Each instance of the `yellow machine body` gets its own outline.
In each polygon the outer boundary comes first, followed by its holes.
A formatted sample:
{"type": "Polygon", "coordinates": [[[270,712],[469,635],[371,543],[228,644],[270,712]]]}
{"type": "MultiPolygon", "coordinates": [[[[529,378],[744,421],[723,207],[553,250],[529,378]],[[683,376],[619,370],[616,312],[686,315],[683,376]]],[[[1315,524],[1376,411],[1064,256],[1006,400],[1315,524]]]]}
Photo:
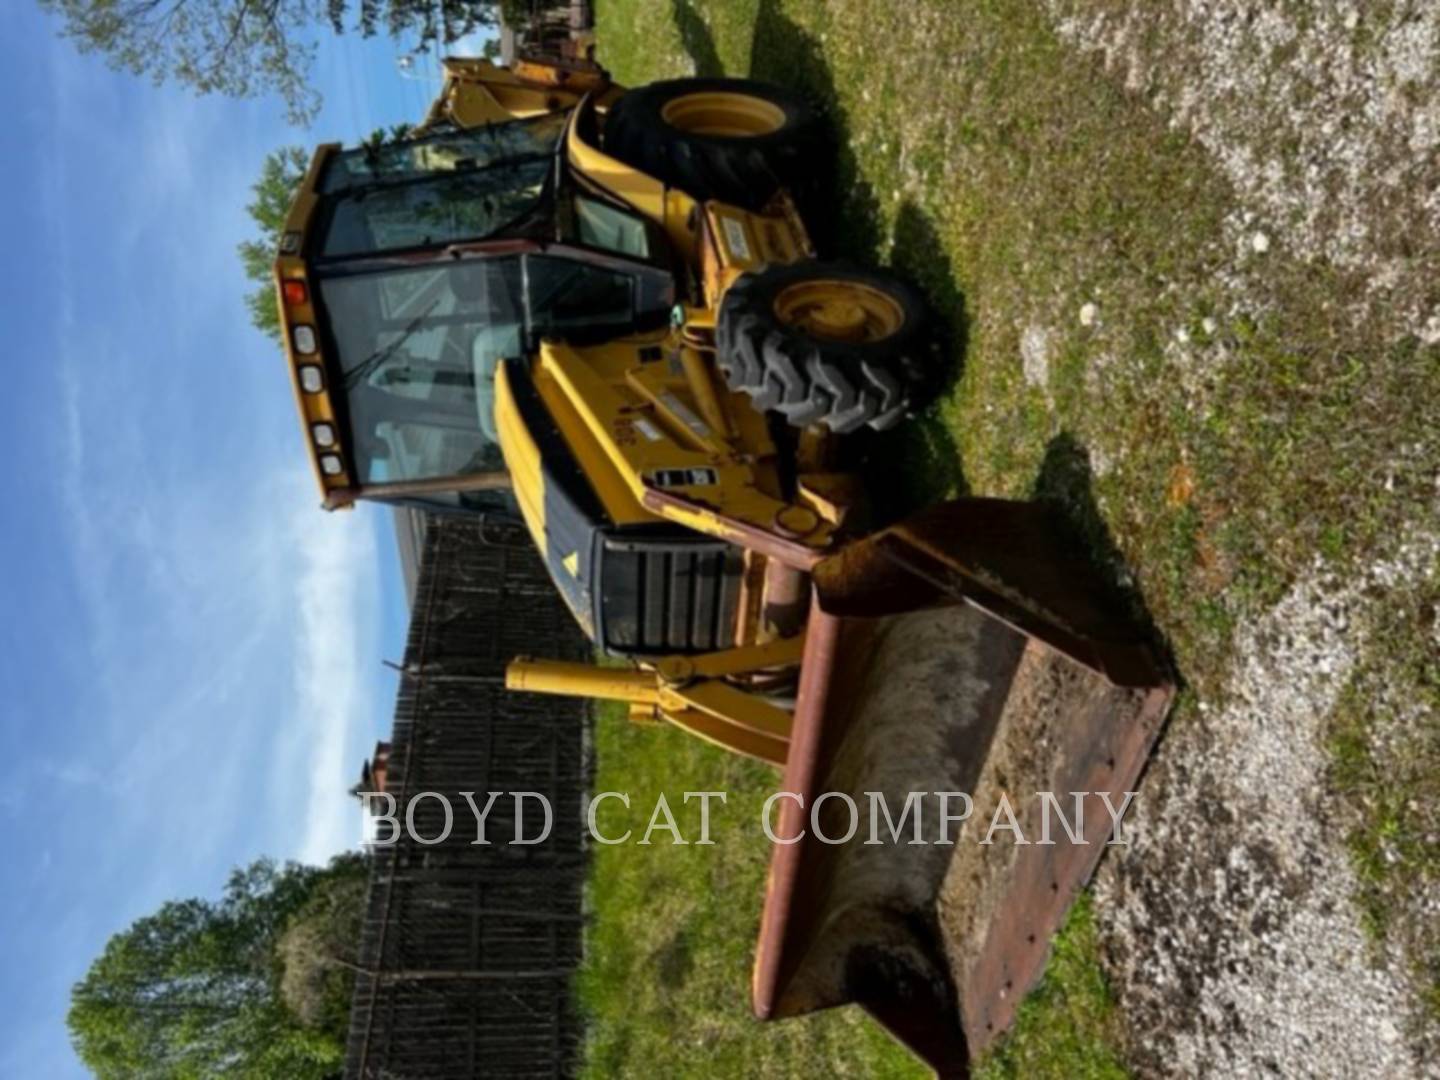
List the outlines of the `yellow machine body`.
{"type": "MultiPolygon", "coordinates": [[[[991,749],[1015,741],[1055,790],[1121,794],[1135,783],[1173,692],[1168,672],[1128,622],[1105,613],[1096,576],[1057,545],[1042,507],[980,499],[951,502],[869,537],[854,528],[857,483],[831,469],[831,439],[817,428],[779,433],[746,394],[729,390],[715,364],[720,308],[740,277],[815,258],[812,241],[784,188],[757,208],[699,199],[605,152],[598,132],[621,91],[583,50],[550,59],[526,58],[509,70],[481,60],[447,61],[445,87],[419,129],[421,140],[474,131],[545,128],[576,189],[565,197],[615,206],[660,238],[670,260],[646,314],[612,335],[529,334],[514,349],[476,360],[487,322],[468,344],[451,340],[449,322],[497,320],[447,312],[432,342],[457,356],[450,385],[486,386],[483,416],[500,454],[446,474],[406,480],[386,473],[389,460],[346,427],[366,393],[407,388],[408,370],[381,333],[342,364],[343,321],[326,305],[327,237],[338,212],[325,183],[340,147],[319,148],[287,219],[274,269],[288,364],[324,506],[335,510],[365,499],[479,501],[504,489],[576,619],[599,649],[630,660],[624,668],[517,659],[506,672],[511,689],[623,701],[634,720],[662,720],[729,750],[773,764],[800,801],[781,818],[782,834],[803,825],[804,801],[836,790],[863,796],[904,782],[946,792],[992,781],[991,749]]],[[[800,840],[775,848],[754,975],[754,1008],[762,1018],[792,1015],[853,1000],[867,1007],[941,1074],[964,1076],[970,1056],[1003,1032],[1023,991],[1040,976],[1051,935],[1103,848],[1029,848],[966,871],[998,916],[959,928],[946,848],[900,846],[862,868],[851,850],[800,840]]],[[[602,265],[618,257],[568,239],[558,225],[555,236],[516,235],[384,251],[349,277],[414,274],[419,285],[383,315],[351,309],[401,345],[436,304],[422,275],[449,274],[457,311],[466,267],[551,260],[602,265]]],[[[897,325],[898,303],[864,285],[833,293],[823,274],[768,301],[778,318],[833,340],[897,325]]],[[[691,120],[735,137],[770,130],[774,116],[705,91],[684,98],[691,120]]],[[[426,171],[463,177],[476,163],[443,148],[418,160],[426,171]]]]}

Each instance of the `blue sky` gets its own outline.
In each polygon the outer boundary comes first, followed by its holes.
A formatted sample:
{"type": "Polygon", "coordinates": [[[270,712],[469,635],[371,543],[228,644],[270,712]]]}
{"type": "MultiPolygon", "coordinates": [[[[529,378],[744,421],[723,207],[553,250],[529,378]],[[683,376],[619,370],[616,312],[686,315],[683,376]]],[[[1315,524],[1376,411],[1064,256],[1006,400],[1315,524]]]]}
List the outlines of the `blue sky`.
{"type": "Polygon", "coordinates": [[[203,98],[115,72],[56,37],[56,24],[24,0],[0,5],[0,91],[11,112],[0,132],[0,205],[6,206],[0,296],[5,358],[0,413],[10,464],[0,475],[3,641],[0,651],[0,711],[7,765],[0,796],[7,838],[1,918],[6,927],[0,1077],[83,1076],[63,1025],[68,990],[111,934],[170,897],[217,894],[230,867],[261,855],[318,860],[359,839],[358,811],[345,793],[374,739],[388,730],[396,682],[381,660],[401,657],[405,620],[389,518],[373,509],[325,515],[304,458],[290,389],[276,348],[248,325],[235,245],[252,231],[244,207],[264,154],[285,143],[352,142],[378,125],[418,119],[433,87],[398,76],[395,44],[351,37],[323,42],[314,77],[327,103],[309,133],[286,127],[278,102],[203,98]]]}

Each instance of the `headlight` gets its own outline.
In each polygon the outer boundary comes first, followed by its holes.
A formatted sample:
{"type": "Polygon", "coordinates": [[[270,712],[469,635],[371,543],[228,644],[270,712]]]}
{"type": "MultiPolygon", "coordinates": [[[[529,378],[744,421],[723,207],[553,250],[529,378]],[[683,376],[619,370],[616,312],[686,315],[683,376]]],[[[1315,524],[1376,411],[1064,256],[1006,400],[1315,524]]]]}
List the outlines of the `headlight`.
{"type": "Polygon", "coordinates": [[[344,470],[344,466],[340,457],[335,454],[326,454],[321,456],[320,461],[321,468],[323,473],[328,476],[337,476],[342,474],[344,470]]]}
{"type": "Polygon", "coordinates": [[[312,435],[317,446],[327,449],[336,446],[336,438],[335,429],[329,424],[313,424],[312,435]]]}
{"type": "Polygon", "coordinates": [[[324,378],[322,370],[318,365],[308,364],[299,367],[299,379],[302,390],[308,393],[319,393],[324,387],[324,378]]]}
{"type": "Polygon", "coordinates": [[[295,327],[292,332],[294,347],[298,353],[306,355],[315,353],[317,347],[314,329],[308,325],[303,324],[295,327]]]}

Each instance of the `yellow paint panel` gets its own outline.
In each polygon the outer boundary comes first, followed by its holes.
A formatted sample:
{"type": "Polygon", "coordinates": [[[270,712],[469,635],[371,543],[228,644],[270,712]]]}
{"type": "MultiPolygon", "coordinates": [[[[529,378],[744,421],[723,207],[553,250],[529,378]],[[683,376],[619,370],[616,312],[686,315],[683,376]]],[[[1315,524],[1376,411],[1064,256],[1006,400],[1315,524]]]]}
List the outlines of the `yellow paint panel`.
{"type": "Polygon", "coordinates": [[[690,196],[676,189],[668,188],[659,180],[607,154],[580,135],[580,122],[593,106],[583,102],[572,115],[566,137],[566,153],[570,166],[584,178],[662,226],[683,260],[690,261],[696,254],[696,234],[692,224],[697,204],[690,196]]]}
{"type": "MultiPolygon", "coordinates": [[[[636,502],[641,502],[653,483],[695,502],[697,506],[668,505],[658,511],[662,517],[714,537],[738,543],[741,537],[722,515],[770,532],[790,504],[772,493],[774,476],[769,463],[757,459],[757,449],[773,455],[773,447],[751,424],[737,424],[742,436],[735,447],[704,437],[676,416],[674,402],[686,401],[692,414],[696,409],[681,363],[662,360],[616,370],[617,352],[606,347],[578,350],[557,342],[543,342],[537,383],[575,451],[589,476],[622,482],[636,502]],[[681,471],[710,478],[711,483],[669,480],[681,471]],[[629,438],[632,431],[648,431],[647,437],[629,438]]],[[[746,404],[737,416],[746,413],[763,424],[763,418],[746,404]]]]}
{"type": "Polygon", "coordinates": [[[550,113],[573,107],[587,91],[606,89],[610,84],[602,69],[580,70],[532,60],[521,61],[511,71],[482,58],[451,58],[444,62],[446,77],[445,86],[427,116],[424,127],[447,119],[465,128],[550,113]]]}
{"type": "Polygon", "coordinates": [[[301,325],[317,326],[313,293],[314,283],[307,279],[304,257],[306,241],[318,203],[317,188],[325,165],[340,148],[338,144],[322,144],[316,151],[287,214],[283,235],[300,241],[276,257],[273,274],[280,325],[297,407],[302,423],[302,435],[320,491],[328,503],[332,494],[352,488],[358,480],[351,472],[352,447],[348,445],[345,427],[336,422],[336,410],[330,397],[328,384],[318,393],[306,393],[300,383],[299,369],[303,365],[325,366],[321,351],[302,356],[294,350],[292,328],[301,325]],[[320,451],[314,444],[310,429],[319,422],[334,426],[337,442],[336,449],[346,467],[339,475],[327,476],[320,467],[320,451]],[[288,307],[281,296],[281,284],[287,280],[299,280],[307,284],[307,303],[288,307]]]}
{"type": "Polygon", "coordinates": [[[570,165],[581,174],[663,226],[665,219],[665,187],[660,181],[608,155],[581,137],[578,122],[582,112],[578,110],[571,118],[566,138],[566,152],[570,165]]]}
{"type": "Polygon", "coordinates": [[[544,486],[539,450],[520,419],[509,382],[507,368],[502,364],[496,369],[495,386],[496,390],[495,415],[501,453],[512,479],[513,491],[519,505],[522,517],[542,558],[547,552],[544,512],[544,486]]]}
{"type": "Polygon", "coordinates": [[[641,505],[638,497],[599,446],[562,386],[558,384],[542,364],[534,374],[537,391],[568,446],[575,455],[608,516],[617,524],[636,524],[658,520],[641,505]]]}
{"type": "Polygon", "coordinates": [[[756,271],[770,264],[789,264],[814,255],[813,246],[798,214],[789,198],[782,192],[760,213],[752,213],[731,205],[715,202],[704,204],[706,226],[701,248],[702,275],[708,301],[717,308],[724,293],[740,273],[756,271]]]}

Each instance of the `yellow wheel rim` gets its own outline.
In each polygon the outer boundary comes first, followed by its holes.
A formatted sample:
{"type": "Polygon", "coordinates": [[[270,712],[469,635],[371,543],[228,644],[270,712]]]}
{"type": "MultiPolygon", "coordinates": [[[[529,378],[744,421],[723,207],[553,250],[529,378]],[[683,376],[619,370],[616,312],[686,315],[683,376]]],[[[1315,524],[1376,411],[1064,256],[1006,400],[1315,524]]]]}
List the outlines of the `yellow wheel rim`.
{"type": "Polygon", "coordinates": [[[672,127],[690,134],[720,137],[754,137],[772,134],[785,125],[785,110],[764,99],[736,92],[697,92],[679,96],[665,103],[661,111],[662,119],[672,127]]]}
{"type": "Polygon", "coordinates": [[[774,306],[777,317],[787,325],[798,327],[816,339],[853,343],[868,343],[883,340],[898,332],[905,320],[904,310],[898,301],[880,289],[856,282],[831,279],[819,279],[793,284],[783,289],[776,298],[774,306]]]}

